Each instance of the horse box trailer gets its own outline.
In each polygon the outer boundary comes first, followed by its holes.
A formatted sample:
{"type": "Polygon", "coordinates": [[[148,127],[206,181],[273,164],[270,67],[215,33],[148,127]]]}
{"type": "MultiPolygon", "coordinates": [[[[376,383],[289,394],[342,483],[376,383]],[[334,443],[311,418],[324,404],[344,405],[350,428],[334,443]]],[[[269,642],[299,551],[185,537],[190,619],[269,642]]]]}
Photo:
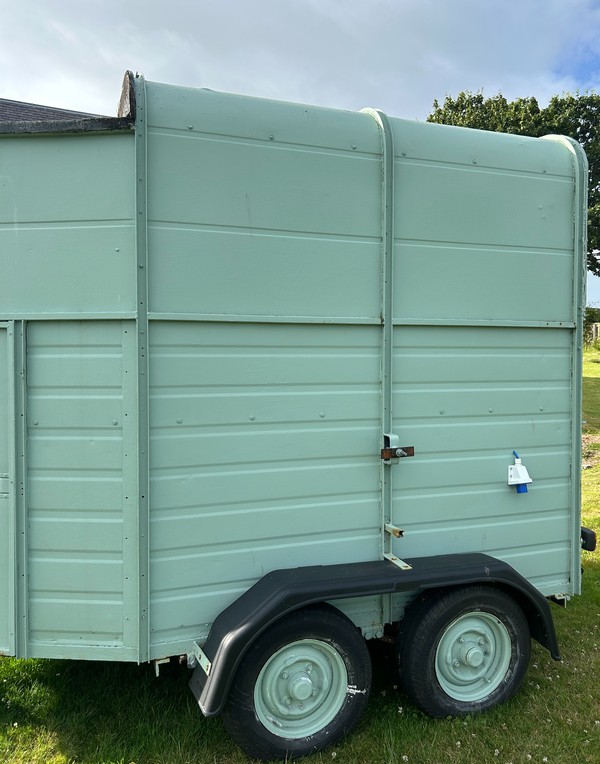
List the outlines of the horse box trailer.
{"type": "MultiPolygon", "coordinates": [[[[0,143],[0,649],[6,656],[158,662],[185,655],[194,670],[190,684],[205,715],[221,713],[232,736],[248,753],[261,758],[305,755],[337,740],[349,730],[367,703],[371,672],[365,639],[394,636],[406,692],[425,712],[443,716],[481,711],[512,696],[525,675],[531,636],[560,658],[547,598],[565,600],[580,590],[580,393],[587,167],[580,145],[559,136],[535,139],[387,118],[381,111],[346,112],[152,83],[127,73],[118,117],[2,122],[0,143]]],[[[583,533],[585,548],[594,546],[593,533],[583,533]]]]}

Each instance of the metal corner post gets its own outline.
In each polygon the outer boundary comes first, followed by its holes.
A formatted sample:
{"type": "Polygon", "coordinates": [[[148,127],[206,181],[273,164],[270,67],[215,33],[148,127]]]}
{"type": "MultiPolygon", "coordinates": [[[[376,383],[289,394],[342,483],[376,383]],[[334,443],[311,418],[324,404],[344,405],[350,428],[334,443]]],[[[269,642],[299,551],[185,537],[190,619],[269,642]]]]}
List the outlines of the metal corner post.
{"type": "Polygon", "coordinates": [[[146,86],[144,78],[138,74],[134,81],[136,108],[135,139],[136,189],[135,195],[136,209],[136,276],[137,316],[136,320],[138,411],[138,528],[139,539],[138,568],[138,615],[139,623],[138,662],[149,661],[150,626],[149,535],[149,398],[148,361],[148,276],[147,272],[148,256],[147,225],[147,132],[146,109],[146,86]]]}
{"type": "MultiPolygon", "coordinates": [[[[588,161],[582,146],[574,139],[564,136],[550,135],[543,138],[562,144],[570,152],[573,165],[574,193],[573,198],[573,292],[572,303],[573,309],[572,320],[575,328],[572,333],[571,354],[571,490],[571,503],[573,508],[581,508],[581,446],[582,424],[582,400],[581,383],[583,367],[583,325],[586,301],[585,297],[586,283],[588,167],[588,161]]],[[[580,512],[571,511],[571,575],[574,591],[581,592],[581,572],[579,552],[581,528],[580,512]]]]}
{"type": "Polygon", "coordinates": [[[573,336],[571,395],[572,395],[572,478],[571,482],[572,498],[572,505],[579,508],[579,513],[571,512],[572,526],[571,531],[574,545],[572,556],[572,573],[575,591],[581,591],[581,573],[580,554],[575,553],[575,544],[579,552],[581,529],[581,472],[582,404],[583,344],[583,328],[586,304],[587,242],[587,205],[588,183],[588,163],[584,151],[578,143],[572,141],[574,152],[573,158],[575,182],[574,217],[574,241],[573,298],[575,329],[573,336]]]}
{"type": "MultiPolygon", "coordinates": [[[[393,429],[393,329],[394,247],[394,144],[392,127],[386,115],[380,110],[366,109],[362,112],[374,117],[380,132],[382,151],[382,263],[381,271],[382,277],[381,299],[382,345],[381,375],[382,381],[381,408],[382,433],[391,433],[393,429]]],[[[382,554],[391,554],[391,535],[384,528],[392,522],[392,474],[390,466],[382,463],[382,554]]]]}
{"type": "Polygon", "coordinates": [[[14,355],[13,379],[14,443],[15,450],[14,471],[14,491],[16,576],[15,587],[15,652],[17,657],[29,658],[28,555],[28,539],[27,462],[27,425],[26,408],[27,390],[26,367],[26,321],[15,321],[13,327],[13,343],[12,348],[14,355]]]}

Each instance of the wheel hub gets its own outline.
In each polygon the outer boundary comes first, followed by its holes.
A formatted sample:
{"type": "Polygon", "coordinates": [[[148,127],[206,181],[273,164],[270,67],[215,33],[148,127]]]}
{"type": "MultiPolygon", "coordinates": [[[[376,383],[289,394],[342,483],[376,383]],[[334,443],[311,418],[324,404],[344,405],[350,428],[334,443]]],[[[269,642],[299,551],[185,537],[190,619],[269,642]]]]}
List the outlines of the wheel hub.
{"type": "Polygon", "coordinates": [[[473,668],[479,668],[485,660],[486,654],[484,653],[479,645],[472,642],[464,643],[459,652],[460,657],[458,662],[460,663],[473,668]]]}
{"type": "Polygon", "coordinates": [[[285,646],[273,655],[260,672],[255,689],[255,707],[261,723],[276,735],[287,737],[306,737],[325,727],[337,714],[345,702],[348,680],[345,664],[338,652],[329,643],[306,639],[285,646]]]}
{"type": "Polygon", "coordinates": [[[449,625],[443,633],[438,644],[435,661],[436,676],[443,690],[451,697],[457,700],[475,702],[486,697],[501,684],[509,667],[511,656],[511,640],[506,628],[500,620],[490,613],[477,611],[461,616],[449,625]]]}
{"type": "Polygon", "coordinates": [[[313,693],[313,684],[310,677],[307,673],[302,672],[289,682],[289,694],[293,700],[304,701],[308,699],[313,693]]]}

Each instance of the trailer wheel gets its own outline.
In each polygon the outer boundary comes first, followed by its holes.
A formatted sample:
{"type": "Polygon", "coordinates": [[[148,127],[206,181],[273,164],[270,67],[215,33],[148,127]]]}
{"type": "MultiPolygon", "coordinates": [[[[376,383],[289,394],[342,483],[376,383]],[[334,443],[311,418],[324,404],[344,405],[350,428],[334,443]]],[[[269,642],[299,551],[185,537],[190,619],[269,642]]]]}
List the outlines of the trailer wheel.
{"type": "Polygon", "coordinates": [[[442,592],[419,603],[408,613],[406,627],[401,630],[399,645],[403,684],[407,693],[421,710],[435,717],[458,716],[480,712],[506,701],[516,693],[522,682],[529,662],[530,638],[528,623],[521,609],[514,599],[502,591],[484,586],[473,586],[442,592]]]}
{"type": "Polygon", "coordinates": [[[367,704],[371,681],[371,663],[366,644],[353,623],[338,611],[328,606],[317,606],[296,611],[283,618],[261,634],[245,655],[237,671],[223,715],[225,726],[236,743],[251,756],[265,760],[309,755],[338,741],[355,725],[367,704]]]}

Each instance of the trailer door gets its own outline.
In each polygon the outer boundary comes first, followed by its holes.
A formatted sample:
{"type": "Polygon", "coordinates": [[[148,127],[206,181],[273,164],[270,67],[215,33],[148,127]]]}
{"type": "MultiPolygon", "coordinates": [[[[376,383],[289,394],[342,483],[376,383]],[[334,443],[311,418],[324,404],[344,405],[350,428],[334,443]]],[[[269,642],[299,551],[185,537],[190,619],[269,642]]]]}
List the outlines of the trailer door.
{"type": "Polygon", "coordinates": [[[14,430],[12,420],[12,386],[9,382],[9,371],[12,355],[8,335],[8,325],[0,322],[0,653],[14,654],[14,542],[13,505],[9,479],[11,468],[10,445],[13,441],[11,434],[14,430]]]}

